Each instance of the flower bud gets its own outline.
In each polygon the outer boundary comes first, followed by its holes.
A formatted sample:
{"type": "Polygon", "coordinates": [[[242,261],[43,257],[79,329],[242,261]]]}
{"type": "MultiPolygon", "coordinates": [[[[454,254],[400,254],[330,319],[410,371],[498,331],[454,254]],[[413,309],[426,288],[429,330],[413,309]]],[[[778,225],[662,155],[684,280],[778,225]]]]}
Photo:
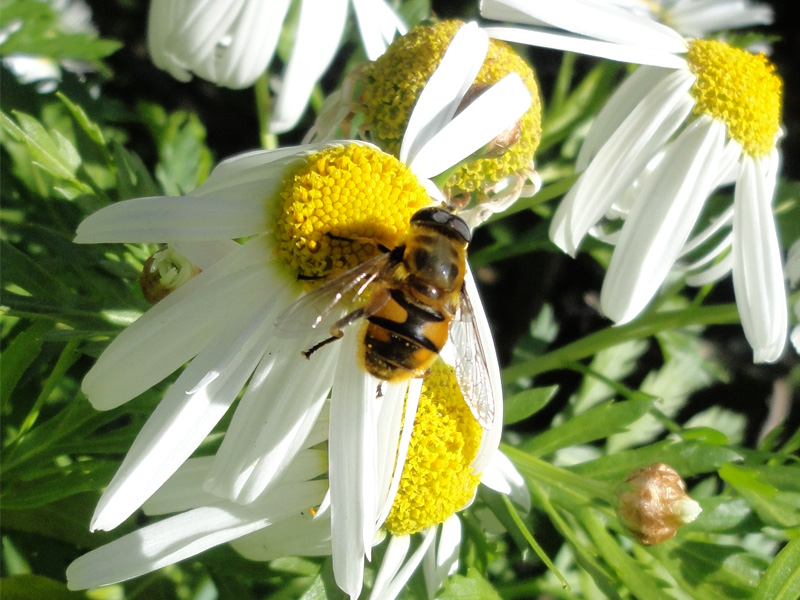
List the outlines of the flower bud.
{"type": "Polygon", "coordinates": [[[643,545],[655,545],[675,537],[678,527],[694,520],[701,511],[700,505],[686,494],[686,486],[679,474],[669,465],[662,463],[657,463],[632,471],[617,491],[618,499],[617,514],[633,536],[643,545]]]}
{"type": "Polygon", "coordinates": [[[202,270],[178,252],[168,246],[164,246],[146,260],[139,278],[139,283],[146,300],[152,304],[157,303],[200,272],[202,270]]]}

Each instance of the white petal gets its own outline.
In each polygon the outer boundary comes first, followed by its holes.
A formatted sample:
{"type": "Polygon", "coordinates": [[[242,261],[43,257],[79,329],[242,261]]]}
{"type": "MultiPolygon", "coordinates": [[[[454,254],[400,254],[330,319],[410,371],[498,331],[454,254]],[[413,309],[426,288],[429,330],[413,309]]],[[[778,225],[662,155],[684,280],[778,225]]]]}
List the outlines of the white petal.
{"type": "Polygon", "coordinates": [[[410,545],[411,535],[391,535],[386,550],[375,580],[372,591],[372,597],[376,599],[384,599],[389,600],[394,597],[387,594],[387,589],[405,561],[410,545]]]}
{"type": "Polygon", "coordinates": [[[423,538],[420,544],[400,569],[396,570],[398,559],[404,558],[408,547],[407,542],[399,542],[397,551],[393,552],[392,544],[396,538],[392,537],[387,553],[392,552],[391,561],[392,570],[397,572],[391,573],[391,577],[382,578],[380,571],[372,593],[372,598],[383,600],[394,600],[404,588],[414,573],[436,537],[437,526],[433,526],[423,532],[423,538]],[[403,556],[398,556],[402,550],[403,556]]]}
{"type": "Polygon", "coordinates": [[[561,0],[557,2],[532,2],[524,0],[481,0],[481,15],[487,18],[496,18],[535,25],[545,24],[595,39],[647,49],[651,48],[667,53],[680,53],[686,51],[686,43],[681,35],[669,28],[650,19],[610,5],[590,0],[561,0]]]}
{"type": "Polygon", "coordinates": [[[398,15],[382,0],[352,0],[357,23],[368,60],[374,61],[385,52],[388,44],[393,40],[395,33],[406,34],[407,28],[398,15]]]}
{"type": "Polygon", "coordinates": [[[784,350],[788,328],[787,301],[781,262],[781,255],[771,205],[776,180],[768,175],[771,171],[768,159],[758,160],[745,156],[742,161],[741,175],[736,185],[734,196],[734,238],[733,249],[734,257],[733,278],[736,300],[745,334],[754,351],[754,362],[773,362],[779,359],[784,350]]]}
{"type": "Polygon", "coordinates": [[[343,34],[347,15],[348,0],[302,0],[298,28],[291,56],[286,67],[270,120],[270,130],[275,133],[281,133],[289,130],[297,123],[304,112],[314,86],[325,71],[333,59],[343,34]]]}
{"type": "Polygon", "coordinates": [[[671,68],[686,68],[686,62],[680,55],[659,49],[643,47],[629,44],[621,44],[592,40],[565,34],[556,34],[547,32],[509,27],[486,27],[486,32],[493,38],[515,43],[542,47],[588,55],[622,62],[671,68]]]}
{"type": "Polygon", "coordinates": [[[230,541],[296,514],[299,507],[314,506],[319,502],[326,488],[326,481],[312,481],[281,486],[277,493],[254,505],[241,506],[230,503],[204,507],[163,520],[134,532],[84,555],[72,563],[67,570],[68,587],[73,590],[99,587],[139,576],[195,555],[207,549],[230,541]]]}
{"type": "Polygon", "coordinates": [[[709,117],[699,117],[672,144],[661,163],[643,184],[637,201],[623,227],[618,246],[615,250],[601,290],[601,305],[605,314],[617,323],[625,323],[637,316],[649,302],[672,267],[682,247],[695,225],[702,207],[712,191],[716,173],[714,167],[724,154],[725,124],[709,117]]]}
{"type": "Polygon", "coordinates": [[[263,310],[253,318],[243,318],[212,345],[199,354],[173,385],[143,427],[114,477],[99,501],[90,528],[105,530],[114,528],[134,512],[157,489],[161,486],[196,449],[234,401],[253,371],[272,328],[272,322],[266,318],[263,310]]]}
{"type": "Polygon", "coordinates": [[[78,226],[75,243],[141,242],[194,241],[229,239],[254,235],[267,230],[267,214],[263,198],[256,202],[234,197],[213,196],[195,197],[161,197],[139,198],[112,204],[92,214],[78,226]]]}
{"type": "Polygon", "coordinates": [[[232,541],[231,546],[247,559],[257,561],[267,561],[290,556],[321,556],[330,555],[331,551],[330,530],[330,518],[313,518],[308,514],[300,514],[275,523],[267,527],[232,541]]]}
{"type": "Polygon", "coordinates": [[[663,69],[656,67],[644,66],[639,68],[624,81],[605,104],[594,120],[590,130],[581,146],[576,162],[575,168],[576,172],[583,172],[588,166],[600,149],[648,93],[661,82],[665,75],[663,69]]]}
{"type": "Polygon", "coordinates": [[[200,242],[180,242],[171,244],[177,251],[188,259],[188,260],[201,269],[207,269],[233,251],[239,248],[240,244],[232,240],[216,240],[218,241],[200,242]]]}
{"type": "Polygon", "coordinates": [[[420,177],[428,178],[443,172],[485,146],[505,130],[513,126],[531,106],[531,96],[518,74],[512,73],[493,85],[472,102],[425,144],[411,160],[410,167],[420,177]]]}
{"type": "Polygon", "coordinates": [[[424,145],[452,119],[463,97],[474,81],[483,64],[488,49],[489,41],[488,36],[472,21],[460,28],[453,38],[439,65],[423,88],[411,114],[403,139],[399,155],[401,161],[410,165],[424,145]]]}
{"type": "Polygon", "coordinates": [[[376,529],[381,526],[390,513],[401,480],[418,406],[422,383],[422,379],[416,378],[404,384],[385,384],[386,396],[382,404],[378,423],[379,431],[377,440],[378,446],[377,481],[379,511],[376,520],[376,529]],[[404,421],[399,420],[404,414],[404,421]]]}
{"type": "Polygon", "coordinates": [[[183,365],[247,312],[252,314],[271,300],[271,284],[276,278],[268,264],[271,258],[262,240],[255,239],[229,255],[189,281],[156,305],[121,333],[106,349],[83,380],[82,389],[94,406],[101,410],[111,409],[140,394],[183,365]]]}
{"type": "Polygon", "coordinates": [[[363,582],[363,560],[371,551],[376,511],[376,492],[374,483],[376,435],[376,391],[379,381],[364,372],[357,372],[355,363],[356,349],[359,337],[354,331],[347,331],[341,343],[342,347],[331,400],[329,452],[329,477],[330,483],[333,559],[333,569],[336,582],[343,591],[354,597],[359,595],[363,582]]]}
{"type": "Polygon", "coordinates": [[[423,564],[426,586],[429,598],[433,598],[448,576],[457,570],[462,536],[461,520],[454,514],[447,518],[440,528],[439,538],[434,546],[426,554],[423,564]]]}
{"type": "Polygon", "coordinates": [[[493,456],[491,462],[484,471],[481,477],[481,483],[503,494],[510,495],[513,500],[527,511],[530,510],[531,504],[530,494],[524,480],[509,459],[501,452],[496,452],[493,456]]]}
{"type": "MultiPolygon", "coordinates": [[[[298,451],[304,447],[306,439],[314,426],[331,386],[333,366],[337,355],[335,346],[321,349],[308,361],[299,353],[314,344],[306,339],[295,340],[296,344],[276,338],[270,344],[239,405],[218,453],[206,486],[207,491],[242,502],[249,502],[262,493],[287,466],[298,451]]],[[[284,302],[273,314],[273,321],[288,304],[284,302]]]]}
{"type": "Polygon", "coordinates": [[[560,248],[574,256],[584,236],[606,213],[609,209],[641,175],[650,160],[663,146],[680,126],[691,111],[693,102],[687,92],[695,79],[690,74],[680,71],[670,73],[641,101],[609,139],[558,207],[550,227],[550,237],[560,248]]]}

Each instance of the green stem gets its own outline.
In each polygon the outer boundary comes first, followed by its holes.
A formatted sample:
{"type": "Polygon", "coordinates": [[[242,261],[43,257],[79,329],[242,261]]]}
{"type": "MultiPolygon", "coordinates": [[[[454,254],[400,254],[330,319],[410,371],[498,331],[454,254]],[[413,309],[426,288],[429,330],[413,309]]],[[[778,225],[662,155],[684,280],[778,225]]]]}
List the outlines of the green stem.
{"type": "Polygon", "coordinates": [[[274,149],[278,147],[278,140],[277,135],[271,132],[269,128],[269,123],[272,110],[273,100],[269,92],[267,73],[266,71],[257,80],[254,85],[256,108],[259,126],[259,135],[261,146],[266,149],[274,149]]]}
{"type": "Polygon", "coordinates": [[[727,304],[672,311],[645,316],[629,324],[618,326],[611,326],[551,352],[530,360],[511,365],[503,370],[502,377],[504,382],[510,382],[522,377],[528,377],[548,371],[563,368],[570,363],[593,355],[602,350],[630,340],[645,338],[668,329],[675,329],[692,325],[709,325],[732,324],[740,322],[736,304],[727,304]]]}
{"type": "Polygon", "coordinates": [[[522,211],[531,209],[535,207],[565,194],[571,187],[578,177],[577,175],[572,175],[559,180],[549,185],[544,187],[535,195],[517,200],[509,209],[501,213],[496,214],[489,218],[486,223],[491,223],[522,211]]]}
{"type": "Polygon", "coordinates": [[[72,341],[67,343],[50,375],[48,376],[43,385],[42,390],[25,419],[21,425],[16,439],[21,439],[24,434],[34,425],[41,411],[42,407],[51,394],[57,383],[61,381],[66,372],[75,362],[81,356],[76,350],[78,345],[78,341],[72,341]]]}

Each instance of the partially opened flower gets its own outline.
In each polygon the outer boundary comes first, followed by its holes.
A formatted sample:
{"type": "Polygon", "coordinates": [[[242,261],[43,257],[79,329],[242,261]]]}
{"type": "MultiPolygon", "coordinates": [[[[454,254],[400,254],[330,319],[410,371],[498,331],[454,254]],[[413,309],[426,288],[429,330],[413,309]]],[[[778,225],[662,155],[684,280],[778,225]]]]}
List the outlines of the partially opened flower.
{"type": "Polygon", "coordinates": [[[249,87],[266,70],[271,61],[292,5],[296,3],[298,15],[293,47],[280,82],[270,124],[271,132],[279,133],[292,129],[303,114],[314,86],[327,69],[339,48],[345,29],[350,3],[355,14],[365,50],[369,59],[377,58],[396,34],[405,32],[405,25],[383,0],[333,0],[322,3],[286,0],[267,1],[254,0],[151,0],[148,41],[152,61],[181,81],[188,81],[193,73],[219,85],[232,88],[249,87]]]}
{"type": "MultiPolygon", "coordinates": [[[[351,123],[357,123],[362,137],[403,160],[404,154],[416,150],[405,135],[406,128],[419,126],[419,120],[429,120],[434,128],[420,136],[417,144],[424,143],[426,138],[452,117],[453,112],[462,110],[487,88],[513,73],[519,75],[532,97],[532,102],[519,121],[494,140],[493,145],[449,173],[439,182],[445,194],[451,198],[474,195],[480,200],[491,199],[492,210],[502,210],[522,195],[531,196],[538,190],[539,180],[534,168],[534,155],[541,137],[541,107],[535,75],[530,66],[505,42],[490,40],[485,60],[478,70],[464,81],[471,81],[461,106],[450,106],[450,112],[442,110],[446,103],[446,90],[452,84],[445,80],[430,82],[431,75],[446,58],[445,53],[451,46],[451,41],[463,25],[461,21],[443,21],[433,24],[419,25],[394,41],[380,58],[356,71],[330,100],[307,139],[327,140],[344,120],[347,134],[351,123]],[[415,107],[424,86],[426,95],[440,98],[427,104],[431,114],[424,114],[415,107]]],[[[432,155],[438,152],[435,147],[429,146],[432,155]]]]}
{"type": "MultiPolygon", "coordinates": [[[[778,140],[780,136],[782,83],[766,56],[752,54],[719,41],[687,40],[662,26],[623,10],[601,8],[597,3],[575,0],[565,4],[592,4],[592,11],[573,22],[565,21],[561,9],[548,2],[525,4],[525,19],[539,19],[596,39],[579,38],[508,27],[509,36],[490,27],[489,34],[546,46],[550,35],[565,42],[555,47],[669,68],[640,67],[615,93],[598,116],[580,151],[575,170],[584,171],[556,211],[549,231],[554,243],[573,256],[587,233],[593,233],[616,246],[601,292],[601,306],[606,315],[619,324],[632,320],[647,306],[671,270],[684,271],[690,284],[701,285],[725,276],[731,269],[739,313],[756,362],[775,362],[784,349],[787,329],[786,293],[783,280],[780,250],[771,207],[779,166],[778,140]],[[735,184],[733,204],[714,214],[706,202],[720,186],[735,184]]],[[[482,4],[512,4],[493,1],[482,4]]]]}
{"type": "MultiPolygon", "coordinates": [[[[452,368],[440,360],[422,383],[416,411],[408,395],[406,404],[387,397],[371,399],[371,406],[365,406],[365,417],[381,442],[370,462],[372,476],[370,493],[376,498],[369,533],[369,547],[389,538],[370,597],[382,600],[394,598],[422,562],[431,597],[456,565],[462,530],[456,512],[471,504],[479,481],[511,497],[524,508],[529,508],[529,498],[522,479],[494,444],[482,465],[475,463],[484,432],[465,404],[452,368]],[[409,426],[402,434],[404,444],[397,437],[397,420],[409,420],[409,426]],[[409,554],[413,536],[420,538],[416,549],[409,554]],[[406,460],[395,461],[398,445],[406,460]]],[[[221,499],[202,488],[213,464],[213,457],[190,459],[144,504],[148,515],[179,513],[133,532],[76,560],[66,572],[70,589],[92,588],[136,577],[227,542],[248,559],[265,561],[291,555],[314,556],[335,554],[337,545],[331,526],[333,501],[326,501],[328,482],[326,441],[332,407],[340,398],[325,404],[303,446],[273,486],[247,506],[221,499]]],[[[364,561],[359,556],[346,569],[361,573],[364,561]]],[[[340,356],[340,367],[347,369],[346,356],[340,356]]],[[[357,598],[361,588],[346,591],[357,598]]],[[[353,496],[350,502],[359,503],[361,499],[353,496]]]]}
{"type": "MultiPolygon", "coordinates": [[[[361,568],[352,567],[370,555],[378,498],[371,466],[377,444],[390,441],[395,451],[387,454],[393,463],[403,427],[399,417],[392,421],[393,434],[378,438],[370,419],[378,390],[401,415],[404,396],[412,418],[420,387],[417,379],[385,384],[367,373],[357,360],[357,335],[345,335],[341,343],[319,344],[328,333],[314,328],[316,312],[294,337],[277,332],[274,324],[310,285],[374,259],[384,249],[399,247],[415,214],[441,195],[428,177],[455,165],[481,148],[526,111],[532,99],[520,80],[513,75],[488,91],[434,134],[423,118],[407,135],[415,151],[408,153],[407,164],[364,142],[329,142],[242,155],[218,165],[207,182],[186,197],[140,198],[112,205],[90,216],[78,229],[77,243],[167,241],[203,271],[169,294],[112,342],[83,381],[83,389],[95,407],[106,410],[127,402],[191,360],[148,420],[100,501],[91,524],[93,529],[111,529],[128,517],[185,462],[245,388],[224,440],[203,480],[206,491],[239,504],[251,504],[273,485],[304,445],[329,395],[332,399],[330,437],[331,510],[337,582],[352,594],[361,588],[361,568]],[[422,130],[439,153],[431,155],[427,144],[415,144],[422,130]]],[[[464,27],[468,50],[444,64],[434,78],[445,77],[453,83],[450,102],[458,106],[468,85],[459,79],[476,70],[461,63],[482,63],[488,39],[475,27],[464,27]]],[[[478,340],[453,325],[455,339],[472,339],[494,357],[491,339],[469,272],[464,282],[476,316],[478,340]]],[[[499,438],[499,427],[484,434],[474,468],[480,468],[499,438]]],[[[487,399],[496,405],[500,397],[499,371],[493,358],[487,399]]],[[[473,356],[475,347],[457,344],[455,356],[473,356]]],[[[370,283],[365,279],[353,280],[353,285],[370,283]]],[[[421,99],[422,114],[431,113],[421,99]]]]}

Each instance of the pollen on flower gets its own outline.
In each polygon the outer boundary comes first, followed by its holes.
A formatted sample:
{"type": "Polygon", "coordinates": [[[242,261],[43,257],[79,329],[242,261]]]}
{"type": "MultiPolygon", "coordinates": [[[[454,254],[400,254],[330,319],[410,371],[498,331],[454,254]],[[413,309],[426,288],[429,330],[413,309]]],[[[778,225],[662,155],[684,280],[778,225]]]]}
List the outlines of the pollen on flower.
{"type": "Polygon", "coordinates": [[[725,122],[729,136],[741,144],[745,153],[755,157],[767,155],[774,146],[781,120],[782,80],[776,73],[774,65],[762,54],[755,55],[722,42],[709,40],[696,40],[691,43],[687,58],[690,70],[698,77],[690,92],[696,101],[695,114],[708,114],[725,122]]]}
{"type": "Polygon", "coordinates": [[[286,175],[280,193],[283,209],[276,223],[277,244],[276,254],[298,277],[320,280],[355,266],[376,254],[380,244],[390,248],[396,246],[404,235],[413,214],[430,203],[430,198],[414,174],[397,159],[374,148],[359,144],[348,144],[329,148],[309,156],[286,175]]]}
{"type": "Polygon", "coordinates": [[[469,468],[477,453],[483,431],[466,404],[455,376],[454,369],[438,360],[433,366],[431,374],[424,380],[406,460],[396,496],[390,513],[384,524],[385,529],[395,535],[411,534],[445,521],[448,517],[466,506],[473,497],[480,478],[469,468]]]}
{"type": "MultiPolygon", "coordinates": [[[[439,64],[452,39],[464,23],[457,21],[444,21],[431,25],[416,26],[405,35],[396,39],[382,56],[370,65],[362,98],[365,122],[373,139],[390,153],[397,155],[412,111],[424,86],[439,64]]],[[[456,195],[461,192],[471,192],[497,182],[510,175],[529,168],[541,138],[541,105],[535,75],[531,67],[504,42],[491,39],[488,53],[483,66],[475,80],[476,85],[492,85],[514,71],[520,75],[532,98],[531,106],[520,120],[521,138],[500,157],[482,158],[469,162],[453,174],[447,183],[447,192],[456,195]]]]}

